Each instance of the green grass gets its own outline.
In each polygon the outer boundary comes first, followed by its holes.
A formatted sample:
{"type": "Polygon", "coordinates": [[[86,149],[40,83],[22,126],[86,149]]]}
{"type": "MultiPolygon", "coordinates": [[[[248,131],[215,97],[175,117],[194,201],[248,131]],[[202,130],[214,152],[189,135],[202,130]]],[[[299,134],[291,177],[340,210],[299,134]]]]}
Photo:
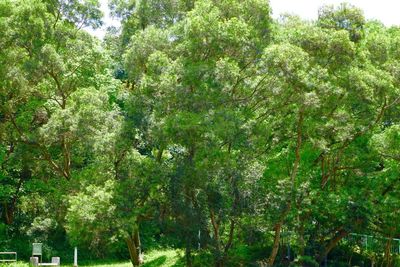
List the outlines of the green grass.
{"type": "Polygon", "coordinates": [[[10,263],[4,264],[6,263],[0,263],[0,267],[24,267],[28,266],[28,264],[23,262],[19,262],[15,263],[10,263]]]}
{"type": "MultiPolygon", "coordinates": [[[[183,267],[184,265],[182,258],[182,252],[179,250],[168,249],[166,250],[157,250],[151,251],[145,254],[143,267],[183,267]]],[[[79,266],[86,267],[130,267],[133,265],[128,261],[124,262],[112,262],[108,263],[100,262],[85,263],[79,264],[79,266]]],[[[17,262],[19,263],[0,264],[0,267],[27,267],[30,265],[25,262],[17,262]]],[[[66,267],[70,267],[73,265],[61,265],[66,267]]]]}
{"type": "Polygon", "coordinates": [[[149,254],[144,257],[145,262],[142,267],[157,267],[161,266],[170,267],[179,267],[184,266],[182,259],[183,256],[181,251],[179,250],[174,250],[170,249],[172,250],[153,251],[148,253],[149,254]]]}

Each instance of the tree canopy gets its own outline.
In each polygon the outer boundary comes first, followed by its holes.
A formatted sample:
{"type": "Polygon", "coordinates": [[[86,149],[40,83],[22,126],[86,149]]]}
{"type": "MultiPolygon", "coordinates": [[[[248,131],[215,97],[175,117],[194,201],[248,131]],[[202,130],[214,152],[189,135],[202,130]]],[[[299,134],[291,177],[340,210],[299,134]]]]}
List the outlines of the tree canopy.
{"type": "Polygon", "coordinates": [[[0,250],[18,249],[23,257],[29,257],[30,242],[43,242],[47,251],[66,255],[72,246],[78,246],[88,258],[130,259],[134,267],[142,264],[146,251],[163,247],[183,249],[185,266],[318,266],[324,262],[337,266],[343,264],[397,266],[400,262],[400,197],[400,28],[365,19],[362,10],[349,4],[321,7],[316,21],[306,21],[296,16],[285,15],[273,20],[268,0],[110,0],[109,5],[113,15],[121,21],[120,29],[110,28],[102,41],[85,32],[86,27],[98,28],[103,24],[99,0],[4,0],[0,5],[0,250]],[[366,245],[369,237],[373,237],[374,244],[366,245]]]}

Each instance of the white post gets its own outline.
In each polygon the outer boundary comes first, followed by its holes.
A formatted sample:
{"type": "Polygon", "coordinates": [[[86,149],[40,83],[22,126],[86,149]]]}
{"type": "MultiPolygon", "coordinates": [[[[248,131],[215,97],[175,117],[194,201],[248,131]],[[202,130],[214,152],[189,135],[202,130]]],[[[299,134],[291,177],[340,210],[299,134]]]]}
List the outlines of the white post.
{"type": "Polygon", "coordinates": [[[74,250],[74,267],[78,267],[78,256],[77,247],[75,247],[74,250]]]}
{"type": "Polygon", "coordinates": [[[39,262],[39,258],[37,257],[30,257],[30,266],[34,266],[34,267],[38,266],[39,262]]]}
{"type": "Polygon", "coordinates": [[[60,257],[52,257],[51,263],[55,265],[56,266],[60,266],[60,257]]]}
{"type": "Polygon", "coordinates": [[[201,248],[201,232],[199,228],[198,237],[198,250],[202,249],[201,248]]]}

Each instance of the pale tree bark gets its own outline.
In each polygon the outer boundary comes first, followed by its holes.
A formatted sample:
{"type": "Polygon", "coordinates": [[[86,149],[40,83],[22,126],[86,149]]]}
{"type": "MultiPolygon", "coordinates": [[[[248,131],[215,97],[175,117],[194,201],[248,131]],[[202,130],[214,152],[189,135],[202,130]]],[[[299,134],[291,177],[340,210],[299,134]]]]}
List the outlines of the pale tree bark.
{"type": "Polygon", "coordinates": [[[133,266],[138,266],[143,263],[143,261],[141,253],[141,248],[139,231],[139,227],[137,226],[136,225],[131,236],[130,234],[126,239],[127,244],[131,262],[133,266]]]}

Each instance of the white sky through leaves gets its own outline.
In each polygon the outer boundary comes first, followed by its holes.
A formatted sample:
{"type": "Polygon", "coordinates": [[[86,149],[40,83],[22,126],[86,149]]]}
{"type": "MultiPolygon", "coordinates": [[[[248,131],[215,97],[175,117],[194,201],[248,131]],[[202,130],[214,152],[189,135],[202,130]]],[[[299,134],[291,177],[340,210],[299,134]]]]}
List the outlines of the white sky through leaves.
{"type": "MultiPolygon", "coordinates": [[[[345,1],[358,7],[362,9],[367,19],[376,19],[388,26],[396,25],[400,25],[400,17],[399,13],[400,9],[400,0],[348,0],[350,1],[345,1]]],[[[305,19],[313,20],[317,18],[318,8],[325,4],[334,4],[336,5],[345,2],[342,0],[269,0],[273,11],[273,17],[277,18],[281,14],[286,13],[295,14],[305,19]]],[[[108,4],[107,5],[108,0],[101,0],[102,10],[105,15],[103,19],[104,23],[102,28],[96,30],[86,29],[91,33],[99,38],[103,38],[107,27],[110,26],[118,26],[119,24],[117,20],[113,20],[109,15],[108,4]]]]}

